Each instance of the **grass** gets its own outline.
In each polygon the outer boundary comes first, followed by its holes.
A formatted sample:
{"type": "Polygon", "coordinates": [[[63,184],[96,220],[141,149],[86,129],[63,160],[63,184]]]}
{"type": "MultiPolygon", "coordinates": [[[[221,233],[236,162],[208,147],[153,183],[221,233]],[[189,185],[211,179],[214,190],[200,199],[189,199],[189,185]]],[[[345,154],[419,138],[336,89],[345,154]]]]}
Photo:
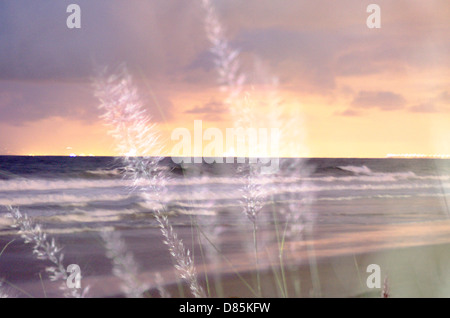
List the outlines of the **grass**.
{"type": "MultiPolygon", "coordinates": [[[[268,250],[259,244],[260,213],[262,209],[274,203],[270,201],[267,187],[261,184],[261,167],[257,164],[245,164],[244,174],[239,177],[242,181],[240,206],[251,227],[254,264],[253,283],[238,270],[230,259],[220,250],[197,222],[191,223],[192,235],[191,249],[180,239],[170,220],[164,198],[167,189],[165,185],[170,177],[161,167],[161,133],[152,121],[125,65],[122,65],[109,75],[107,68],[101,69],[93,82],[96,96],[100,103],[101,117],[110,129],[110,133],[115,139],[117,152],[126,166],[126,176],[134,180],[134,186],[129,190],[139,192],[149,205],[154,206],[153,212],[164,242],[173,261],[173,266],[179,277],[189,288],[190,293],[195,297],[205,297],[224,293],[220,275],[215,275],[213,288],[207,269],[203,270],[204,284],[200,283],[195,260],[195,234],[200,246],[200,261],[196,262],[206,268],[208,264],[201,242],[207,242],[254,297],[264,297],[263,283],[261,276],[261,255],[268,254],[268,250]],[[149,181],[149,186],[141,186],[139,182],[143,179],[149,181]]],[[[225,35],[225,31],[220,22],[213,6],[209,0],[201,0],[205,12],[205,28],[207,37],[211,44],[211,51],[214,55],[220,86],[226,91],[225,104],[229,107],[236,127],[253,127],[255,120],[255,102],[245,87],[249,77],[241,71],[238,50],[232,48],[225,35]]],[[[125,243],[119,232],[101,232],[101,236],[103,240],[107,256],[111,261],[114,275],[122,282],[121,287],[123,294],[128,297],[143,297],[147,287],[141,284],[138,277],[140,268],[132,254],[128,251],[125,243]]],[[[68,277],[63,264],[63,255],[60,248],[54,240],[49,240],[39,225],[33,225],[32,220],[15,208],[10,207],[9,210],[21,235],[25,242],[34,244],[33,252],[40,259],[48,261],[54,265],[48,268],[50,279],[64,282],[68,277]]],[[[277,262],[269,261],[279,293],[284,297],[288,297],[287,275],[284,261],[286,237],[290,220],[283,224],[282,232],[279,231],[278,216],[279,212],[274,208],[272,213],[278,247],[277,262]]],[[[161,277],[157,277],[160,296],[165,297],[170,293],[161,286],[161,277]]],[[[69,290],[75,298],[83,296],[75,290],[69,290]]],[[[274,96],[271,106],[279,107],[274,96]]],[[[184,289],[178,285],[180,294],[184,289]]],[[[286,124],[277,122],[278,127],[286,124]]]]}
{"type": "Polygon", "coordinates": [[[64,255],[61,248],[52,237],[51,240],[42,229],[41,225],[34,222],[27,214],[22,212],[17,208],[9,206],[7,208],[9,212],[7,216],[11,218],[13,221],[12,227],[17,228],[19,234],[26,244],[30,243],[33,244],[32,253],[38,259],[52,264],[46,268],[50,281],[60,281],[60,288],[66,297],[82,298],[89,292],[89,286],[88,286],[81,290],[68,288],[66,283],[69,277],[66,272],[66,268],[63,263],[64,255]]]}

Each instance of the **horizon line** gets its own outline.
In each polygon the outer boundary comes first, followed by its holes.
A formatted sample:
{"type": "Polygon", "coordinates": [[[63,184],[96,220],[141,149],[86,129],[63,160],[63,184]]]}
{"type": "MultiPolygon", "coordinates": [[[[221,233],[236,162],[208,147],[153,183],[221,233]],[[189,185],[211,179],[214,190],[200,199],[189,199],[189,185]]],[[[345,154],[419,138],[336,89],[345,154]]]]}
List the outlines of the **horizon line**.
{"type": "MultiPolygon", "coordinates": [[[[388,154],[384,156],[365,157],[367,156],[338,156],[334,157],[330,156],[316,156],[294,157],[256,157],[259,158],[267,158],[290,159],[450,159],[450,155],[426,155],[418,154],[420,155],[410,154],[402,154],[396,155],[392,154],[388,154]]],[[[90,158],[97,157],[110,158],[114,158],[127,157],[123,155],[66,155],[50,154],[46,155],[40,154],[39,155],[29,154],[25,155],[21,154],[0,154],[0,157],[58,157],[81,158],[90,158]]],[[[216,156],[212,157],[198,156],[171,156],[160,156],[166,158],[210,158],[230,158],[230,156],[216,156]]],[[[235,159],[240,158],[256,158],[254,157],[244,157],[234,156],[235,159]]],[[[135,157],[145,157],[143,156],[132,156],[135,157]]],[[[157,156],[149,156],[152,157],[159,157],[157,156]]]]}

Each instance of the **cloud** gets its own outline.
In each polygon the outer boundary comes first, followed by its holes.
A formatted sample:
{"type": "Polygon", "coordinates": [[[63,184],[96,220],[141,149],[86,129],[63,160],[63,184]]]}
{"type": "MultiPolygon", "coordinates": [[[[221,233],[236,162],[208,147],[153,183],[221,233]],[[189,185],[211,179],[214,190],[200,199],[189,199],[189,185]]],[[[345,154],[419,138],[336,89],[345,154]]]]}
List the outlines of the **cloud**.
{"type": "MultiPolygon", "coordinates": [[[[91,76],[95,63],[114,65],[125,61],[155,81],[195,83],[201,86],[211,82],[213,66],[203,25],[204,12],[199,1],[170,0],[130,1],[133,5],[119,0],[77,0],[82,10],[82,28],[77,30],[66,29],[66,7],[72,1],[62,0],[57,2],[45,0],[2,0],[0,6],[0,36],[2,43],[0,50],[0,79],[29,80],[46,79],[83,79],[91,76]]],[[[374,32],[365,26],[366,12],[364,3],[349,0],[336,2],[328,0],[312,1],[231,0],[227,1],[213,1],[231,43],[245,54],[254,54],[262,57],[279,76],[281,84],[288,84],[297,90],[333,90],[336,86],[336,78],[340,76],[372,74],[389,70],[403,69],[409,65],[448,65],[450,44],[446,40],[446,18],[444,10],[433,10],[446,4],[440,0],[427,1],[427,5],[399,1],[383,5],[383,28],[392,32],[374,32]],[[414,26],[410,24],[412,18],[415,22],[414,26]],[[399,19],[408,23],[398,23],[399,19]]]]}
{"type": "Polygon", "coordinates": [[[184,113],[189,114],[202,115],[200,116],[203,117],[198,119],[202,119],[214,121],[218,121],[222,119],[223,114],[228,112],[228,111],[224,104],[220,102],[212,101],[200,106],[196,106],[188,110],[184,111],[184,113]]]}
{"type": "Polygon", "coordinates": [[[381,110],[387,111],[400,109],[404,108],[406,101],[402,95],[388,91],[360,91],[357,96],[356,95],[351,103],[351,106],[357,108],[377,108],[381,110]]]}
{"type": "Polygon", "coordinates": [[[450,94],[446,91],[444,91],[434,97],[429,99],[428,101],[419,103],[408,108],[409,112],[420,113],[441,113],[450,111],[450,94]]]}
{"type": "Polygon", "coordinates": [[[431,103],[427,102],[429,103],[421,103],[410,107],[407,109],[411,112],[420,113],[435,113],[439,112],[435,104],[431,103]]]}
{"type": "MultiPolygon", "coordinates": [[[[72,82],[36,81],[0,81],[0,122],[17,125],[19,125],[52,117],[60,117],[69,120],[79,120],[89,124],[98,121],[101,112],[98,108],[99,102],[95,97],[91,82],[84,83],[72,82]]],[[[151,92],[141,81],[137,85],[139,93],[144,104],[154,121],[159,122],[172,119],[173,111],[174,106],[168,97],[158,92],[151,92]]]]}
{"type": "Polygon", "coordinates": [[[450,104],[450,93],[447,91],[443,91],[442,93],[438,95],[437,99],[443,103],[445,103],[450,104]]]}
{"type": "Polygon", "coordinates": [[[51,117],[64,117],[73,120],[82,120],[86,122],[96,121],[99,114],[94,97],[91,93],[89,85],[77,83],[31,82],[20,82],[2,81],[0,84],[0,122],[18,125],[51,117]]]}
{"type": "Polygon", "coordinates": [[[9,79],[22,80],[87,78],[91,76],[96,63],[115,65],[125,62],[154,77],[182,70],[198,50],[199,43],[203,42],[202,25],[196,15],[200,12],[199,7],[182,0],[174,0],[132,1],[132,5],[119,0],[80,0],[76,2],[81,7],[81,29],[67,29],[66,20],[69,14],[65,10],[72,1],[62,0],[57,2],[45,0],[28,1],[20,0],[2,0],[0,6],[0,37],[2,41],[0,48],[0,79],[9,79]]]}
{"type": "MultiPolygon", "coordinates": [[[[392,52],[388,52],[384,49],[384,45],[383,41],[377,42],[375,44],[380,47],[371,48],[374,44],[372,43],[366,43],[366,48],[362,49],[358,48],[354,48],[347,52],[340,54],[339,52],[333,66],[336,76],[362,76],[382,73],[385,72],[404,72],[407,68],[407,62],[398,54],[393,57],[392,52]],[[379,49],[383,46],[383,50],[379,49]]],[[[362,41],[363,44],[366,41],[362,41]]]]}
{"type": "Polygon", "coordinates": [[[280,72],[279,77],[284,81],[297,83],[301,82],[313,87],[323,89],[333,89],[335,86],[335,80],[334,73],[331,62],[336,51],[345,45],[342,40],[330,33],[325,33],[321,31],[305,32],[301,30],[287,30],[280,27],[272,27],[265,29],[260,29],[242,30],[233,41],[234,45],[239,48],[244,52],[251,53],[262,58],[262,60],[269,63],[271,69],[275,69],[280,72]]]}
{"type": "Polygon", "coordinates": [[[360,112],[353,109],[347,109],[341,112],[336,112],[335,115],[350,117],[354,117],[362,115],[361,114],[360,112]]]}
{"type": "MultiPolygon", "coordinates": [[[[199,1],[171,0],[136,1],[124,2],[120,0],[78,0],[82,13],[82,28],[70,31],[66,26],[66,7],[73,1],[27,0],[2,0],[0,4],[0,80],[18,84],[3,91],[0,97],[0,121],[18,123],[56,116],[88,120],[96,116],[96,104],[88,88],[76,89],[50,84],[46,87],[35,85],[24,86],[24,82],[87,82],[92,75],[96,64],[115,66],[125,61],[134,75],[143,75],[154,90],[159,106],[154,104],[153,96],[146,89],[140,90],[156,121],[173,118],[177,106],[170,102],[171,97],[187,87],[200,92],[207,86],[216,86],[216,75],[203,24],[204,13],[199,1]]],[[[443,70],[449,62],[450,44],[447,40],[449,21],[445,10],[436,10],[447,5],[445,1],[431,0],[424,4],[399,1],[382,4],[382,30],[370,30],[365,26],[366,4],[356,1],[347,0],[338,2],[329,0],[307,1],[290,0],[282,1],[260,0],[218,0],[213,2],[232,45],[242,52],[244,67],[253,68],[255,57],[259,57],[280,80],[280,89],[310,94],[325,94],[337,89],[341,77],[355,76],[360,78],[381,72],[414,71],[424,67],[428,70],[437,65],[443,70]]],[[[383,110],[402,109],[406,100],[400,95],[378,87],[376,92],[361,91],[350,104],[354,108],[377,108],[383,110]]],[[[191,108],[192,113],[202,114],[218,119],[222,111],[210,109],[205,105],[191,108]]],[[[433,102],[436,109],[449,100],[449,92],[443,92],[441,102],[433,102]]],[[[344,111],[342,115],[351,115],[356,109],[344,111]]],[[[359,87],[350,85],[352,90],[358,91],[359,87]]],[[[411,110],[420,108],[418,102],[411,110]]]]}

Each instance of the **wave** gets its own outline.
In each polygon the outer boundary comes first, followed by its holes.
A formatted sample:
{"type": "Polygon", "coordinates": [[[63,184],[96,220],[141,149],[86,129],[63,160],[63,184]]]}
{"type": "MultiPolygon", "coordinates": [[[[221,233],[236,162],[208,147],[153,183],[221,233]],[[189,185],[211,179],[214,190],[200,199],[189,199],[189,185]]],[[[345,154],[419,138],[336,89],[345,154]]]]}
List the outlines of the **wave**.
{"type": "MultiPolygon", "coordinates": [[[[120,179],[112,179],[108,180],[100,179],[96,180],[90,179],[28,179],[23,178],[19,179],[0,180],[0,191],[35,191],[58,190],[83,189],[105,188],[124,187],[134,188],[137,187],[143,187],[151,185],[151,180],[145,179],[139,179],[135,180],[122,178],[120,179]]],[[[246,183],[245,178],[225,177],[216,177],[203,176],[199,177],[181,178],[171,179],[167,179],[167,186],[194,186],[227,185],[237,185],[246,183]]],[[[257,184],[265,184],[289,182],[298,182],[301,178],[278,178],[262,177],[257,180],[257,184]]],[[[109,174],[108,170],[94,172],[100,174],[109,174]]]]}
{"type": "Polygon", "coordinates": [[[364,174],[368,175],[373,174],[372,170],[366,166],[354,166],[348,165],[350,166],[338,166],[339,169],[351,172],[355,174],[364,174]]]}
{"type": "Polygon", "coordinates": [[[387,194],[381,195],[382,194],[374,195],[363,195],[355,196],[335,197],[322,197],[315,199],[318,201],[347,201],[371,199],[406,199],[414,197],[429,197],[442,198],[449,197],[450,193],[417,193],[413,195],[398,194],[398,195],[387,194]]]}
{"type": "Polygon", "coordinates": [[[114,169],[105,169],[87,170],[81,173],[82,178],[83,177],[88,177],[107,178],[116,178],[121,177],[126,173],[125,169],[121,168],[116,168],[114,169]]]}
{"type": "MultiPolygon", "coordinates": [[[[291,188],[308,187],[313,191],[344,190],[357,190],[410,189],[438,187],[448,187],[450,176],[416,176],[407,180],[404,178],[399,180],[399,174],[377,173],[376,175],[370,176],[348,177],[327,177],[309,178],[293,177],[261,178],[255,181],[260,185],[269,188],[291,188]],[[435,182],[421,182],[426,180],[435,182]]],[[[60,180],[38,179],[14,179],[10,180],[0,180],[0,194],[12,192],[24,193],[30,195],[32,190],[35,195],[43,194],[47,191],[84,190],[94,189],[123,190],[134,188],[143,189],[151,185],[151,181],[146,179],[140,179],[135,181],[127,179],[109,180],[98,180],[76,179],[60,180]]],[[[175,192],[185,192],[198,194],[207,190],[215,189],[215,191],[234,189],[236,185],[240,185],[245,183],[245,178],[223,177],[204,177],[180,179],[167,179],[167,185],[169,188],[182,187],[192,188],[193,192],[185,189],[179,189],[175,192]]]]}
{"type": "Polygon", "coordinates": [[[338,166],[334,168],[346,173],[346,175],[339,174],[335,175],[311,177],[306,179],[322,182],[334,182],[338,181],[349,182],[394,182],[408,180],[412,181],[417,180],[427,180],[446,181],[450,180],[450,175],[418,175],[412,171],[396,172],[375,172],[366,166],[355,166],[349,165],[347,166],[338,166]]]}
{"type": "Polygon", "coordinates": [[[131,196],[117,194],[113,195],[109,194],[99,195],[73,195],[67,194],[61,193],[63,194],[47,194],[43,195],[21,196],[9,196],[5,198],[0,198],[0,205],[6,206],[11,205],[15,206],[30,205],[35,205],[39,204],[65,206],[69,205],[72,206],[85,206],[90,203],[95,202],[107,202],[109,201],[116,202],[129,199],[131,196]]]}
{"type": "Polygon", "coordinates": [[[450,175],[431,176],[433,175],[421,176],[413,175],[409,173],[378,173],[373,175],[366,175],[337,177],[333,176],[309,178],[303,179],[309,181],[321,183],[326,182],[326,183],[341,182],[349,183],[352,182],[358,183],[359,182],[366,182],[377,183],[388,182],[411,181],[416,181],[414,180],[423,181],[440,181],[442,182],[450,180],[450,175]]]}
{"type": "Polygon", "coordinates": [[[371,169],[364,165],[365,166],[353,166],[349,165],[351,166],[339,166],[340,169],[351,172],[355,175],[377,176],[384,177],[382,176],[390,177],[394,179],[399,179],[416,178],[417,176],[414,172],[410,171],[402,172],[373,172],[371,169]]]}
{"type": "Polygon", "coordinates": [[[128,186],[132,186],[132,181],[123,179],[115,180],[99,180],[77,179],[66,179],[68,180],[58,179],[54,180],[50,179],[13,179],[9,180],[0,180],[0,191],[21,191],[42,190],[40,191],[49,190],[83,189],[94,188],[108,188],[128,186]]]}
{"type": "Polygon", "coordinates": [[[323,186],[312,184],[304,186],[297,186],[293,187],[284,185],[286,186],[273,187],[280,192],[293,192],[297,193],[302,192],[316,192],[318,193],[328,191],[361,191],[374,190],[378,191],[387,190],[409,190],[432,189],[450,189],[450,183],[441,183],[437,184],[423,183],[414,183],[412,184],[405,183],[401,184],[359,184],[341,185],[323,186]]]}

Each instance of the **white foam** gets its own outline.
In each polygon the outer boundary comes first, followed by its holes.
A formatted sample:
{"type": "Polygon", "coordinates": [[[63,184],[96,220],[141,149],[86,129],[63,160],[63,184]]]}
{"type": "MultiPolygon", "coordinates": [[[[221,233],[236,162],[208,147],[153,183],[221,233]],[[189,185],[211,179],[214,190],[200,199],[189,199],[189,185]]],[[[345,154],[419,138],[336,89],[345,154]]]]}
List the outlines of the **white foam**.
{"type": "Polygon", "coordinates": [[[372,170],[366,166],[354,166],[348,165],[350,166],[338,166],[340,169],[352,172],[356,174],[368,174],[366,175],[372,174],[372,170]]]}
{"type": "Polygon", "coordinates": [[[58,179],[54,180],[44,179],[12,179],[10,180],[0,180],[0,191],[16,191],[39,190],[53,190],[76,189],[101,188],[106,188],[122,186],[131,186],[133,181],[120,179],[116,180],[97,180],[75,179],[62,180],[58,179]]]}
{"type": "Polygon", "coordinates": [[[10,196],[6,198],[0,198],[0,204],[5,206],[10,205],[16,206],[40,204],[61,205],[65,204],[69,205],[82,206],[90,202],[101,201],[118,201],[127,199],[130,196],[126,195],[121,195],[117,194],[113,195],[109,194],[99,195],[71,195],[62,193],[60,194],[45,194],[26,196],[10,196]]]}
{"type": "Polygon", "coordinates": [[[91,170],[87,170],[86,173],[98,176],[112,176],[110,175],[118,176],[123,175],[123,170],[117,168],[115,169],[103,169],[91,170]]]}

